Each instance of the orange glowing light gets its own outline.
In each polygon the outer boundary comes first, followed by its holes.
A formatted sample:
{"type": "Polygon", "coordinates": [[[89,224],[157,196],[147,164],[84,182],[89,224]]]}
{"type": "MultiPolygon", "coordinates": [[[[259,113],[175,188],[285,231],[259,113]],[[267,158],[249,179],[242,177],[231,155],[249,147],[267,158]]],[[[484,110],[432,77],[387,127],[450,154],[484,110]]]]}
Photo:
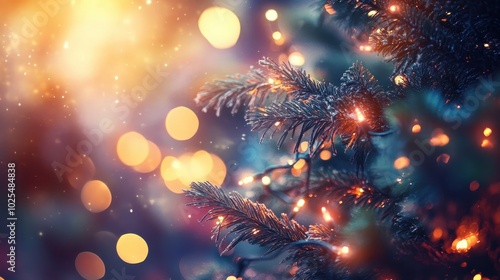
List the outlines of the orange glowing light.
{"type": "Polygon", "coordinates": [[[482,279],[482,275],[479,273],[475,275],[474,274],[473,280],[481,280],[482,279]]]}
{"type": "Polygon", "coordinates": [[[486,127],[483,132],[484,136],[488,137],[489,136],[492,134],[492,129],[488,127],[486,127]]]}
{"type": "Polygon", "coordinates": [[[462,239],[460,240],[456,243],[455,247],[457,251],[462,251],[467,250],[469,249],[469,245],[466,239],[462,239]]]}
{"type": "Polygon", "coordinates": [[[300,170],[306,165],[306,161],[304,159],[300,159],[293,165],[293,169],[300,170]]]}
{"type": "Polygon", "coordinates": [[[297,203],[297,207],[303,207],[305,204],[305,200],[304,199],[300,199],[297,203]]]}
{"type": "Polygon", "coordinates": [[[397,10],[400,8],[396,5],[391,5],[389,8],[390,12],[394,13],[398,11],[397,10]]]}
{"type": "Polygon", "coordinates": [[[195,135],[198,130],[199,126],[199,120],[196,114],[192,110],[188,108],[183,106],[179,106],[171,110],[167,115],[165,122],[166,129],[169,135],[174,139],[180,141],[191,139],[195,135]]]}
{"type": "Polygon", "coordinates": [[[133,167],[134,170],[141,173],[148,173],[153,171],[158,167],[162,160],[161,152],[158,146],[154,143],[150,141],[148,141],[149,147],[149,152],[145,160],[141,163],[140,164],[133,167]]]}
{"type": "Polygon", "coordinates": [[[136,234],[132,233],[128,233],[122,235],[118,240],[116,244],[116,250],[119,257],[125,262],[131,264],[137,264],[143,262],[146,258],[148,254],[149,250],[148,246],[145,240],[140,236],[136,234]]]}
{"type": "Polygon", "coordinates": [[[325,161],[330,159],[332,155],[330,151],[328,150],[322,150],[319,155],[319,156],[321,160],[325,160],[325,161]]]}
{"type": "Polygon", "coordinates": [[[98,213],[103,211],[107,209],[110,205],[112,200],[112,196],[110,191],[107,185],[101,181],[97,180],[93,180],[86,183],[83,187],[81,191],[81,200],[85,208],[89,211],[94,213],[98,213]]]}
{"type": "Polygon", "coordinates": [[[445,134],[439,129],[438,129],[433,133],[433,137],[430,140],[430,144],[434,146],[444,146],[448,144],[450,140],[448,136],[445,134]]]}
{"type": "Polygon", "coordinates": [[[327,208],[323,207],[321,209],[323,216],[324,220],[327,222],[329,222],[333,220],[333,219],[330,214],[326,209],[327,208]]]}
{"type": "Polygon", "coordinates": [[[75,266],[77,271],[83,278],[88,280],[92,279],[101,279],[105,274],[105,267],[104,263],[101,258],[97,255],[91,252],[82,252],[78,254],[75,260],[75,266]]]}
{"type": "Polygon", "coordinates": [[[408,167],[410,164],[410,159],[407,157],[403,156],[398,158],[394,161],[394,168],[399,170],[408,167]]]}
{"type": "Polygon", "coordinates": [[[484,148],[490,149],[494,147],[493,143],[488,139],[483,139],[482,144],[481,142],[481,147],[484,148]]]}
{"type": "Polygon", "coordinates": [[[309,147],[309,143],[306,141],[304,141],[300,143],[298,151],[301,153],[302,153],[306,152],[309,147]]]}
{"type": "Polygon", "coordinates": [[[146,160],[148,156],[149,152],[149,143],[147,139],[139,133],[134,131],[132,131],[124,134],[120,137],[117,143],[116,150],[118,156],[122,163],[128,166],[136,166],[140,164],[146,160]]]}
{"type": "Polygon", "coordinates": [[[443,230],[440,228],[436,228],[432,233],[432,239],[435,240],[439,240],[443,235],[443,230]]]}
{"type": "Polygon", "coordinates": [[[336,12],[334,8],[329,4],[325,4],[324,7],[327,13],[331,15],[335,14],[336,12]]]}
{"type": "Polygon", "coordinates": [[[355,111],[358,122],[362,122],[365,121],[366,118],[365,117],[359,109],[360,108],[355,108],[355,111]]]}
{"type": "Polygon", "coordinates": [[[406,82],[406,80],[404,76],[402,75],[397,75],[394,79],[394,83],[397,85],[404,85],[406,82]]]}
{"type": "Polygon", "coordinates": [[[349,253],[349,247],[345,246],[344,246],[340,249],[340,253],[346,255],[349,253]]]}
{"type": "Polygon", "coordinates": [[[415,123],[411,129],[411,132],[415,133],[419,133],[422,129],[422,127],[417,123],[416,125],[415,123]]]}

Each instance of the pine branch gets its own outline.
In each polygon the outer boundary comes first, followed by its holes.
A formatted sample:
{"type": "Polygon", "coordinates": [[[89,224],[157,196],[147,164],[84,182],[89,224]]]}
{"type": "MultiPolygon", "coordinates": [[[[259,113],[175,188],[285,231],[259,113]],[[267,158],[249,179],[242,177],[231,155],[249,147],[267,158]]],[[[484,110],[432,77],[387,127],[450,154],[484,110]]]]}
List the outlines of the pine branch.
{"type": "Polygon", "coordinates": [[[229,76],[224,80],[217,80],[211,83],[207,83],[202,87],[195,100],[198,105],[203,106],[203,111],[207,112],[209,108],[213,107],[216,111],[218,117],[223,107],[227,107],[231,108],[231,113],[235,115],[241,107],[249,107],[263,105],[267,99],[272,98],[275,100],[282,98],[284,94],[283,90],[276,84],[260,69],[252,69],[245,75],[237,74],[233,76],[229,76]]]}
{"type": "Polygon", "coordinates": [[[218,220],[219,222],[212,231],[212,237],[217,243],[219,247],[223,247],[222,243],[230,234],[235,234],[230,243],[226,246],[221,254],[225,253],[233,248],[242,241],[247,241],[251,244],[256,244],[269,247],[266,253],[272,252],[298,240],[302,240],[306,238],[306,229],[293,220],[289,219],[286,214],[282,214],[280,219],[273,212],[262,204],[252,202],[235,192],[227,194],[220,188],[207,182],[195,182],[191,184],[191,189],[185,191],[187,197],[191,197],[194,201],[187,205],[201,208],[210,207],[208,211],[200,221],[205,221],[218,220]],[[219,238],[220,233],[224,228],[229,230],[223,239],[219,238]]]}
{"type": "MultiPolygon", "coordinates": [[[[369,131],[380,132],[388,129],[383,113],[384,108],[391,103],[392,94],[385,94],[371,73],[364,68],[361,63],[355,63],[342,77],[340,87],[318,82],[311,81],[308,75],[300,71],[291,71],[284,67],[280,68],[287,76],[298,75],[295,80],[287,79],[285,85],[289,85],[295,97],[294,99],[264,107],[257,107],[249,109],[246,116],[247,122],[251,125],[253,130],[263,131],[262,140],[268,131],[272,130],[271,138],[278,131],[282,132],[281,136],[278,141],[279,148],[290,133],[292,138],[298,130],[294,151],[296,152],[305,135],[309,133],[309,140],[310,153],[314,154],[325,142],[333,142],[336,136],[340,136],[346,146],[346,150],[352,148],[358,151],[362,151],[359,161],[363,162],[366,154],[370,148],[369,143],[369,131]]],[[[272,67],[278,67],[274,63],[272,67]]]]}

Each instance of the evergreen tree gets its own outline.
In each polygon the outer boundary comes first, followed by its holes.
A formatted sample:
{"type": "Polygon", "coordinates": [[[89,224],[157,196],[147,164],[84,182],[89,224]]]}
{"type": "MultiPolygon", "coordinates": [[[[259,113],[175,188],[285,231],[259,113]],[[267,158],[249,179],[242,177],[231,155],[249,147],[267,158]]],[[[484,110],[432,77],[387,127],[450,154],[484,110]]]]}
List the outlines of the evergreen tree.
{"type": "Polygon", "coordinates": [[[212,108],[218,113],[225,107],[229,107],[234,115],[241,107],[246,109],[245,119],[254,131],[278,136],[278,147],[292,138],[296,161],[282,166],[272,166],[252,177],[256,182],[266,177],[261,186],[265,193],[287,203],[290,213],[276,216],[269,205],[253,202],[235,192],[226,193],[223,189],[206,182],[194,182],[185,194],[192,199],[190,206],[209,209],[202,221],[219,221],[213,230],[213,237],[226,253],[242,241],[267,247],[266,255],[255,258],[244,256],[238,260],[237,276],[242,277],[251,263],[276,257],[286,252],[285,262],[290,265],[289,275],[296,279],[456,279],[498,278],[500,270],[500,158],[496,133],[500,132],[498,89],[500,79],[497,75],[500,57],[500,2],[491,0],[468,1],[382,0],[330,0],[320,4],[334,11],[332,24],[340,24],[354,40],[366,41],[372,49],[394,65],[391,87],[383,88],[361,62],[354,63],[343,75],[338,85],[314,79],[303,70],[266,58],[244,75],[239,74],[206,84],[195,100],[206,111],[212,108]],[[325,163],[317,158],[322,150],[331,150],[335,155],[337,147],[342,147],[354,163],[347,168],[339,168],[334,159],[325,163]],[[305,165],[306,171],[302,180],[294,181],[289,172],[280,172],[287,184],[270,183],[279,170],[290,171],[300,162],[305,165]],[[310,224],[302,225],[293,219],[302,212],[313,213],[310,224]],[[299,148],[304,140],[308,142],[307,152],[299,148]],[[218,237],[225,230],[225,238],[218,237]]]}

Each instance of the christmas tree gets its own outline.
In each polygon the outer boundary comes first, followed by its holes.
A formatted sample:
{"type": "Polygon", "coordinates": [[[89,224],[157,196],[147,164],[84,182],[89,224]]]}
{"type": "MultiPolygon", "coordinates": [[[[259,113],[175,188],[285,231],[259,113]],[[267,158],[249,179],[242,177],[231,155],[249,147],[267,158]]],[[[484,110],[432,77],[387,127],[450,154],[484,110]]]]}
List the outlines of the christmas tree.
{"type": "Polygon", "coordinates": [[[207,182],[194,182],[186,193],[191,200],[190,205],[207,210],[201,221],[216,221],[212,236],[225,254],[244,241],[266,247],[264,254],[257,256],[237,256],[235,277],[249,278],[248,268],[258,262],[279,258],[286,264],[285,269],[272,269],[261,273],[285,278],[310,279],[498,279],[500,267],[500,181],[497,133],[499,129],[498,70],[500,59],[500,1],[350,0],[330,0],[316,5],[323,7],[320,29],[339,24],[351,40],[363,50],[376,52],[394,66],[390,86],[382,86],[361,62],[354,63],[343,75],[339,82],[319,80],[285,62],[264,58],[246,74],[238,74],[206,84],[195,100],[205,110],[214,109],[218,115],[226,106],[234,114],[244,107],[245,119],[252,129],[277,140],[278,147],[290,148],[296,159],[284,165],[275,165],[242,180],[240,184],[256,184],[262,192],[257,202],[207,182]],[[289,213],[277,215],[272,209],[289,213]]]}

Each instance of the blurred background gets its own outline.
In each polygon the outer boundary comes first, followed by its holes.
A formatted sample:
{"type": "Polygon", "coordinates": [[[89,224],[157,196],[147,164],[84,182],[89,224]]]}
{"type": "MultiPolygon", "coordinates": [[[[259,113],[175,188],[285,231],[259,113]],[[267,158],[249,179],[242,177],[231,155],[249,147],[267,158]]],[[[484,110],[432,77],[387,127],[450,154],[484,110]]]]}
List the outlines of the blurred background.
{"type": "MultiPolygon", "coordinates": [[[[305,68],[316,78],[337,82],[344,70],[360,57],[377,77],[388,77],[391,69],[360,43],[346,43],[344,35],[325,23],[329,10],[310,1],[181,0],[85,1],[71,0],[11,1],[1,0],[0,20],[1,48],[0,71],[0,162],[2,178],[6,178],[8,163],[16,163],[16,273],[7,271],[8,229],[3,225],[0,230],[0,276],[6,279],[228,279],[236,271],[231,255],[222,257],[210,237],[211,223],[200,224],[201,212],[185,206],[187,201],[181,193],[193,181],[209,181],[227,188],[235,188],[252,198],[252,189],[238,185],[239,181],[271,164],[285,163],[294,157],[289,146],[278,151],[273,142],[258,143],[260,135],[250,132],[241,112],[233,116],[224,111],[219,118],[213,112],[203,113],[193,100],[203,83],[235,73],[245,73],[264,56],[305,68]]],[[[2,201],[1,220],[6,222],[7,206],[2,201]]],[[[7,182],[0,193],[7,198],[7,182]]],[[[320,159],[329,160],[332,154],[324,153],[320,159]]]]}

